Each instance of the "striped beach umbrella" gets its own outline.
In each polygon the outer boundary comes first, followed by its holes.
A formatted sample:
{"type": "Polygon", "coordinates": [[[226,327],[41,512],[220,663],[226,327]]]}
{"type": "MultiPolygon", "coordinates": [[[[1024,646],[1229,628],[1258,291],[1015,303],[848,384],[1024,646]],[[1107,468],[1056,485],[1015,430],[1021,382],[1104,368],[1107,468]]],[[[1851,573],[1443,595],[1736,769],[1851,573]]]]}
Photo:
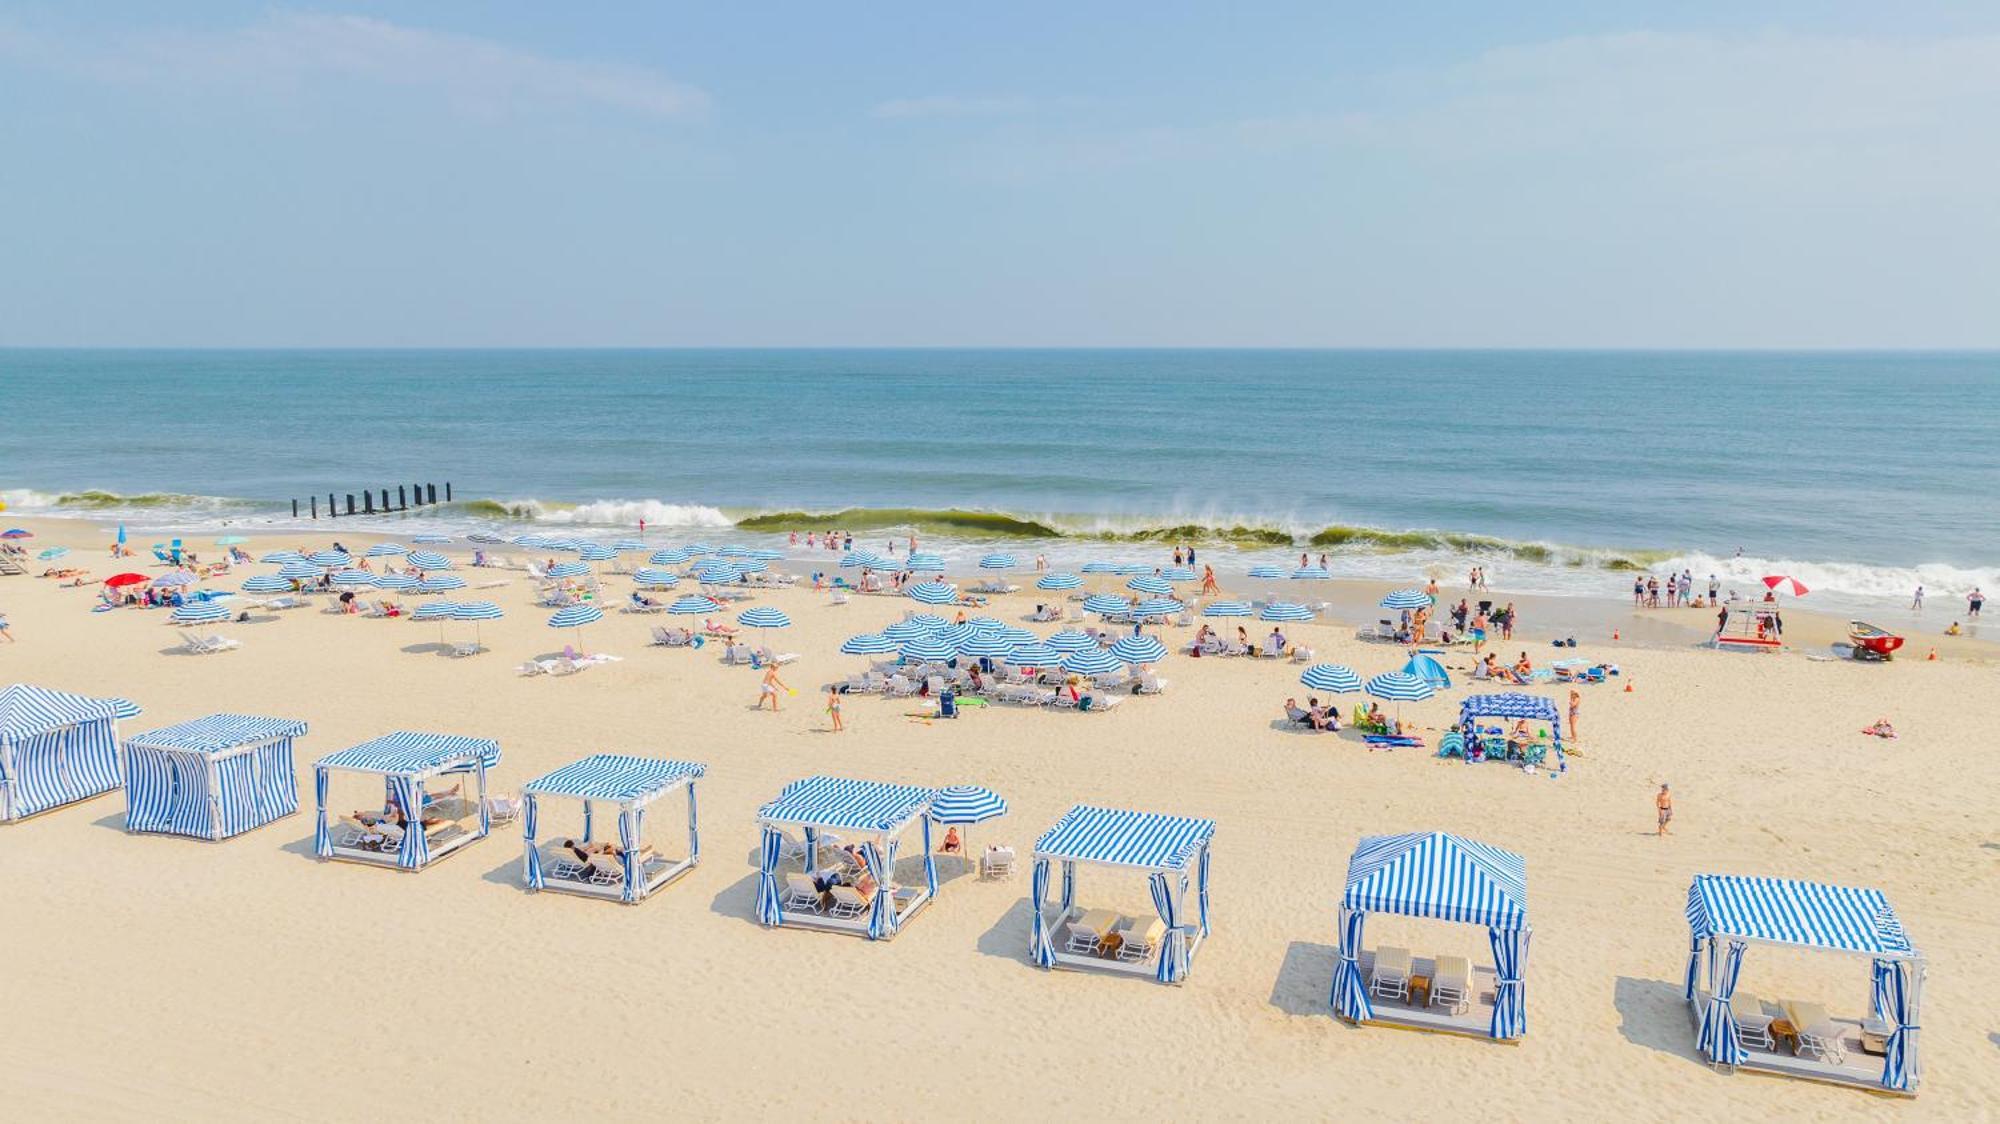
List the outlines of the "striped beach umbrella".
{"type": "Polygon", "coordinates": [[[1160,576],[1171,582],[1181,583],[1198,580],[1199,575],[1192,567],[1181,566],[1179,567],[1169,567],[1162,570],[1160,576]]]}
{"type": "Polygon", "coordinates": [[[1114,572],[1121,576],[1145,575],[1152,573],[1155,568],[1142,563],[1125,562],[1117,564],[1114,572]]]}
{"type": "Polygon", "coordinates": [[[679,565],[688,562],[693,556],[688,550],[678,547],[668,547],[654,551],[649,557],[648,562],[655,566],[679,565]]]}
{"type": "Polygon", "coordinates": [[[723,584],[740,581],[744,572],[734,564],[720,561],[709,561],[697,565],[692,572],[697,581],[703,584],[723,584]]]}
{"type": "Polygon", "coordinates": [[[1119,638],[1110,648],[1110,654],[1128,663],[1143,664],[1154,663],[1166,657],[1167,650],[1164,644],[1155,637],[1144,635],[1132,635],[1119,638]]]}
{"type": "Polygon", "coordinates": [[[1079,575],[1065,572],[1047,573],[1035,582],[1038,589],[1054,591],[1074,590],[1083,586],[1083,580],[1079,575]]]}
{"type": "Polygon", "coordinates": [[[1100,614],[1120,614],[1130,612],[1132,603],[1125,597],[1107,594],[1096,594],[1086,598],[1082,606],[1085,612],[1100,614]]]}
{"type": "Polygon", "coordinates": [[[12,528],[0,533],[0,539],[14,540],[34,537],[33,533],[25,529],[19,528],[12,528]]]}
{"type": "Polygon", "coordinates": [[[1018,645],[1008,651],[1005,658],[1009,664],[1019,667],[1059,666],[1065,653],[1047,644],[1038,642],[1018,645]]]}
{"type": "Polygon", "coordinates": [[[1212,617],[1250,617],[1253,613],[1251,605],[1244,601],[1216,601],[1203,606],[1202,615],[1212,617]]]}
{"type": "Polygon", "coordinates": [[[273,575],[255,575],[244,580],[241,587],[242,591],[248,593],[271,593],[286,592],[292,589],[293,583],[289,580],[273,575]]]}
{"type": "Polygon", "coordinates": [[[1274,565],[1257,565],[1250,568],[1247,576],[1254,579],[1276,579],[1285,577],[1285,572],[1281,567],[1274,565]]]}
{"type": "Polygon", "coordinates": [[[331,584],[344,590],[375,586],[375,574],[359,570],[340,570],[331,575],[331,584]]]}
{"type": "Polygon", "coordinates": [[[580,561],[569,561],[557,563],[548,569],[547,573],[550,578],[569,578],[586,576],[592,573],[591,567],[587,563],[580,561]]]}
{"type": "Polygon", "coordinates": [[[406,555],[410,552],[408,548],[399,544],[390,542],[385,542],[370,546],[364,553],[364,557],[397,557],[406,555]]]}
{"type": "Polygon", "coordinates": [[[1173,583],[1163,576],[1148,574],[1130,578],[1125,584],[1126,588],[1141,593],[1160,595],[1167,595],[1173,593],[1173,583]]]}
{"type": "Polygon", "coordinates": [[[904,568],[913,571],[942,572],[947,568],[946,561],[942,555],[934,552],[918,551],[907,556],[904,562],[904,568]]]}
{"type": "Polygon", "coordinates": [[[717,548],[705,542],[698,541],[687,544],[686,548],[692,555],[711,556],[717,554],[717,548]]]}
{"type": "Polygon", "coordinates": [[[765,562],[781,560],[786,557],[785,552],[773,549],[752,549],[748,556],[752,559],[765,562]]]}
{"type": "Polygon", "coordinates": [[[719,557],[733,559],[750,557],[752,552],[749,547],[739,544],[727,544],[718,549],[716,553],[719,557]]]}
{"type": "Polygon", "coordinates": [[[877,655],[889,653],[897,650],[897,642],[882,633],[864,633],[850,637],[841,644],[839,650],[842,654],[855,655],[877,655]]]}
{"type": "Polygon", "coordinates": [[[996,634],[1006,639],[1011,643],[1017,645],[1039,642],[1039,637],[1031,631],[1023,628],[1004,626],[996,631],[996,634]]]}
{"type": "Polygon", "coordinates": [[[928,625],[908,618],[894,622],[883,629],[882,634],[898,644],[920,637],[933,635],[936,630],[928,625]]]}
{"type": "Polygon", "coordinates": [[[884,568],[889,564],[886,560],[871,552],[861,551],[845,553],[840,562],[841,568],[884,568]]]}
{"type": "Polygon", "coordinates": [[[1315,616],[1312,610],[1302,604],[1283,602],[1270,602],[1259,609],[1257,615],[1260,620],[1279,622],[1303,622],[1315,620],[1315,616]]]}
{"type": "Polygon", "coordinates": [[[968,624],[952,624],[936,630],[931,634],[943,639],[955,647],[960,643],[981,632],[968,624]]]}
{"type": "Polygon", "coordinates": [[[232,615],[228,607],[218,602],[208,601],[196,601],[175,608],[169,618],[176,623],[199,624],[214,623],[226,620],[232,615]]]}
{"type": "Polygon", "coordinates": [[[1297,568],[1291,572],[1290,578],[1294,580],[1331,580],[1331,574],[1325,567],[1315,566],[1297,568]]]}
{"type": "Polygon", "coordinates": [[[1445,667],[1435,656],[1421,652],[1412,655],[1401,670],[1405,674],[1421,679],[1440,689],[1451,687],[1451,679],[1445,667]]]}
{"type": "Polygon", "coordinates": [[[278,577],[299,581],[316,580],[325,574],[324,568],[301,559],[283,564],[277,574],[278,577]]]}
{"type": "Polygon", "coordinates": [[[902,645],[901,652],[905,658],[926,662],[939,662],[949,660],[957,654],[955,645],[941,636],[931,635],[924,635],[913,638],[902,645]]]}
{"type": "Polygon", "coordinates": [[[390,590],[407,590],[415,588],[419,583],[419,579],[415,575],[406,573],[377,575],[374,579],[374,584],[379,588],[390,590]]]}
{"type": "Polygon", "coordinates": [[[961,655],[977,658],[982,657],[995,658],[1004,657],[1017,645],[998,631],[974,629],[971,634],[957,642],[957,650],[961,655]]]}
{"type": "Polygon", "coordinates": [[[671,587],[678,583],[680,577],[672,571],[665,568],[643,567],[634,571],[633,578],[636,585],[656,588],[671,587]]]}
{"type": "Polygon", "coordinates": [[[181,588],[193,585],[199,580],[193,573],[186,571],[172,571],[152,580],[151,586],[155,588],[181,588]]]}
{"type": "Polygon", "coordinates": [[[722,607],[719,603],[708,597],[699,595],[685,595],[678,598],[668,606],[667,612],[676,615],[701,615],[720,611],[722,607]]]}
{"type": "Polygon", "coordinates": [[[1123,568],[1122,564],[1106,560],[1092,560],[1085,563],[1081,568],[1081,572],[1088,574],[1105,573],[1114,574],[1122,572],[1123,568]]]}
{"type": "Polygon", "coordinates": [[[1061,665],[1064,670],[1078,674],[1090,676],[1108,674],[1119,670],[1125,665],[1117,656],[1100,648],[1069,653],[1064,657],[1061,665]]]}
{"type": "Polygon", "coordinates": [[[304,555],[292,550],[277,550],[265,554],[257,560],[262,563],[273,564],[281,564],[306,561],[304,555]]]}
{"type": "Polygon", "coordinates": [[[468,540],[477,543],[488,545],[497,545],[507,541],[501,536],[488,532],[475,532],[467,536],[468,540]]]}
{"type": "Polygon", "coordinates": [[[453,540],[451,536],[438,533],[428,533],[412,536],[411,541],[418,544],[433,545],[450,544],[453,540]]]}
{"type": "Polygon", "coordinates": [[[1063,630],[1052,635],[1044,642],[1047,646],[1065,654],[1097,648],[1099,644],[1095,638],[1083,632],[1074,630],[1063,630]]]}
{"type": "Polygon", "coordinates": [[[746,557],[733,563],[734,568],[742,575],[767,572],[769,568],[768,562],[762,559],[753,557],[746,557]]]}
{"type": "Polygon", "coordinates": [[[957,596],[956,586],[935,579],[907,586],[905,593],[908,597],[926,604],[947,604],[956,600],[957,596]]]}
{"type": "Polygon", "coordinates": [[[328,567],[340,567],[350,565],[352,560],[350,555],[344,550],[327,549],[314,552],[307,556],[307,560],[317,565],[328,567]]]}
{"type": "Polygon", "coordinates": [[[1186,607],[1182,602],[1170,597],[1156,597],[1140,600],[1132,606],[1132,615],[1145,617],[1176,615],[1185,611],[1186,607]]]}
{"type": "Polygon", "coordinates": [[[914,623],[932,632],[940,631],[947,627],[950,623],[943,617],[934,613],[915,611],[906,612],[904,619],[914,623]]]}
{"type": "Polygon", "coordinates": [[[586,544],[579,549],[578,557],[585,561],[611,561],[617,559],[618,551],[614,548],[597,544],[586,544]]]}
{"type": "Polygon", "coordinates": [[[531,533],[526,533],[513,537],[510,541],[515,545],[525,547],[541,549],[549,547],[551,541],[547,536],[531,533]]]}
{"type": "Polygon", "coordinates": [[[475,645],[484,645],[480,627],[481,622],[502,619],[505,614],[498,605],[490,601],[469,601],[455,604],[451,611],[451,619],[459,621],[470,621],[474,623],[475,645]]]}
{"type": "Polygon", "coordinates": [[[453,574],[439,574],[424,577],[414,586],[415,591],[422,594],[431,594],[465,588],[467,583],[463,577],[453,574]]]}
{"type": "Polygon", "coordinates": [[[459,605],[453,601],[440,599],[417,605],[410,615],[414,621],[439,621],[451,619],[459,605]]]}
{"type": "Polygon", "coordinates": [[[1424,590],[1417,588],[1407,588],[1388,593],[1379,603],[1381,607],[1394,610],[1413,610],[1427,608],[1432,604],[1432,598],[1424,590]]]}
{"type": "Polygon", "coordinates": [[[619,552],[637,552],[649,549],[649,545],[638,539],[617,539],[612,545],[613,549],[619,552]]]}
{"type": "Polygon", "coordinates": [[[1005,814],[1009,806],[999,795],[983,787],[967,785],[955,785],[939,790],[929,806],[928,815],[936,823],[948,825],[964,825],[983,822],[1005,814]]]}
{"type": "Polygon", "coordinates": [[[406,562],[417,569],[428,571],[453,569],[453,562],[443,554],[432,551],[411,551],[406,558],[406,562]]]}
{"type": "Polygon", "coordinates": [[[1436,690],[1431,683],[1414,675],[1399,671],[1381,673],[1366,682],[1366,691],[1370,696],[1387,701],[1419,701],[1432,697],[1436,690]]]}
{"type": "Polygon", "coordinates": [[[1311,689],[1333,693],[1352,693],[1362,690],[1362,684],[1357,674],[1350,668],[1344,665],[1324,663],[1311,665],[1301,675],[1300,680],[1303,685],[1311,689]]]}
{"type": "Polygon", "coordinates": [[[978,562],[979,568],[990,570],[1001,570],[1012,569],[1018,565],[1016,557],[1010,554],[1000,553],[983,555],[978,562]]]}
{"type": "Polygon", "coordinates": [[[737,615],[737,622],[743,626],[763,629],[782,628],[789,627],[792,622],[788,615],[776,608],[767,606],[758,606],[743,611],[737,615]]]}
{"type": "Polygon", "coordinates": [[[603,613],[596,605],[586,602],[566,606],[550,616],[547,623],[550,628],[577,628],[603,619],[603,613]]]}

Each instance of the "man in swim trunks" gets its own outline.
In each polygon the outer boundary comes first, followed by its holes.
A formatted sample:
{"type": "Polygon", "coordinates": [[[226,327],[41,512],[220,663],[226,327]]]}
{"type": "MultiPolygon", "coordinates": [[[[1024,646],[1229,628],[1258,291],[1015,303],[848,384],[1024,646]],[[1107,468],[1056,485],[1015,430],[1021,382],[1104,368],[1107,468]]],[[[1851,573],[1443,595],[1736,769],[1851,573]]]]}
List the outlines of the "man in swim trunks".
{"type": "Polygon", "coordinates": [[[1673,816],[1673,804],[1668,783],[1662,783],[1656,797],[1657,823],[1656,836],[1670,835],[1669,824],[1673,816]]]}
{"type": "Polygon", "coordinates": [[[1980,588],[1976,587],[1968,596],[1968,615],[1975,618],[1980,616],[1984,599],[1983,593],[1980,588]]]}
{"type": "Polygon", "coordinates": [[[777,666],[775,662],[766,668],[760,687],[760,696],[754,709],[762,709],[764,701],[768,699],[775,714],[780,708],[780,689],[789,689],[778,676],[777,666]]]}

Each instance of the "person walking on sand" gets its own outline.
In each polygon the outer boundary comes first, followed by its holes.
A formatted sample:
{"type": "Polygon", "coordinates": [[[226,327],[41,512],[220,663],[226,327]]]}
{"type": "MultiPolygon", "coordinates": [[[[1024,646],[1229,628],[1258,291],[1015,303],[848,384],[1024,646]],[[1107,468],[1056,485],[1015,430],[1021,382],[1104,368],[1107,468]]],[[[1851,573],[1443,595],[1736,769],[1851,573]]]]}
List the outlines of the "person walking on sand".
{"type": "Polygon", "coordinates": [[[1656,797],[1657,823],[1656,836],[1663,837],[1670,834],[1669,824],[1673,816],[1673,803],[1669,785],[1663,782],[1656,797]]]}
{"type": "MultiPolygon", "coordinates": [[[[1202,581],[1200,592],[1200,596],[1210,596],[1219,594],[1219,586],[1211,565],[1204,565],[1202,581]]],[[[1975,608],[1974,615],[1978,615],[1975,608]]]]}
{"type": "Polygon", "coordinates": [[[4,613],[0,611],[0,637],[3,637],[10,643],[16,642],[11,632],[11,627],[4,613]]]}
{"type": "Polygon", "coordinates": [[[1568,715],[1569,737],[1572,742],[1578,740],[1578,720],[1580,711],[1581,697],[1579,690],[1571,689],[1568,695],[1568,715]]]}
{"type": "Polygon", "coordinates": [[[760,696],[754,709],[762,709],[763,703],[768,697],[774,713],[780,711],[780,690],[787,691],[791,690],[779,677],[776,663],[766,667],[760,687],[760,696]]]}
{"type": "Polygon", "coordinates": [[[830,719],[832,732],[838,733],[844,730],[842,715],[842,699],[838,688],[829,687],[826,709],[830,719]]]}

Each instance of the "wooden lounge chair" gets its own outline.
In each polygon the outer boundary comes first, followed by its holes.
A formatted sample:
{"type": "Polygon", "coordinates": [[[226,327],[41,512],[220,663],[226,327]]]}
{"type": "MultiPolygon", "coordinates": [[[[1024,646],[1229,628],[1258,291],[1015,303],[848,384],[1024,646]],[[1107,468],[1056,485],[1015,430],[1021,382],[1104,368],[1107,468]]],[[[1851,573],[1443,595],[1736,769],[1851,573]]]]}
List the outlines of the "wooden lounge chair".
{"type": "Polygon", "coordinates": [[[1384,946],[1376,951],[1369,989],[1370,996],[1400,999],[1407,1003],[1409,999],[1409,982],[1411,959],[1408,949],[1384,946]]]}
{"type": "Polygon", "coordinates": [[[1756,1045],[1766,1050],[1774,1050],[1774,1041],[1771,1031],[1773,1017],[1765,1013],[1761,999],[1739,988],[1732,996],[1730,1008],[1740,1038],[1744,1043],[1756,1045]]]}
{"type": "Polygon", "coordinates": [[[1435,966],[1428,1000],[1430,1004],[1442,1006],[1452,1014],[1462,1013],[1469,1007],[1471,967],[1468,959],[1458,956],[1440,956],[1435,959],[1435,966]]]}

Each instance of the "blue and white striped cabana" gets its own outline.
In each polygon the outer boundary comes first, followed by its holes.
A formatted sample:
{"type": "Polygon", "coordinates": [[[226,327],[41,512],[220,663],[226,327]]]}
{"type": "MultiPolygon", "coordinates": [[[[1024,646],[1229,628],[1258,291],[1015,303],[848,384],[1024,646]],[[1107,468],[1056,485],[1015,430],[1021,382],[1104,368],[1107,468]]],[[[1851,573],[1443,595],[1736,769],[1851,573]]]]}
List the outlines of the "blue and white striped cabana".
{"type": "Polygon", "coordinates": [[[1209,888],[1210,848],[1215,826],[1212,820],[1104,808],[1080,804],[1075,806],[1036,841],[1031,890],[1030,954],[1035,964],[1046,969],[1060,966],[1150,974],[1162,983],[1180,983],[1187,977],[1193,957],[1209,933],[1209,888]],[[1166,932],[1155,954],[1147,960],[1129,961],[1068,952],[1056,947],[1056,929],[1074,921],[1076,864],[1087,863],[1148,873],[1152,900],[1166,932]],[[1061,899],[1052,913],[1046,906],[1052,863],[1061,865],[1061,899]],[[1197,906],[1192,924],[1186,919],[1190,867],[1194,871],[1197,906]]]}
{"type": "MultiPolygon", "coordinates": [[[[1927,962],[1911,943],[1895,911],[1880,891],[1777,878],[1703,874],[1692,879],[1685,908],[1691,934],[1683,991],[1697,1021],[1697,1046],[1715,1066],[1748,1068],[1864,1084],[1848,1065],[1803,1066],[1798,1058],[1748,1049],[1740,1039],[1732,1007],[1747,946],[1752,943],[1808,948],[1868,957],[1872,960],[1871,1020],[1886,1039],[1880,1075],[1870,1084],[1899,1094],[1914,1095],[1920,1075],[1917,1044],[1919,1006],[1927,962]]],[[[1862,1030],[1861,1020],[1837,1020],[1851,1031],[1862,1030]]]]}
{"type": "Polygon", "coordinates": [[[938,790],[921,786],[817,776],[793,782],[759,811],[760,837],[758,919],[767,926],[799,924],[864,933],[873,940],[892,938],[936,894],[938,886],[929,809],[938,790]],[[802,844],[796,851],[807,878],[818,872],[821,846],[840,843],[856,847],[877,888],[866,915],[844,918],[789,903],[779,884],[780,867],[787,853],[786,840],[789,832],[798,832],[802,844]],[[898,887],[893,880],[903,835],[912,827],[919,827],[925,885],[916,889],[898,887]]]}
{"type": "Polygon", "coordinates": [[[127,831],[183,835],[217,842],[295,813],[299,806],[293,756],[293,740],[307,732],[305,721],[231,714],[218,714],[128,737],[123,744],[127,831]]]}
{"type": "Polygon", "coordinates": [[[1343,1019],[1450,1031],[1460,1029],[1423,1011],[1373,1006],[1361,966],[1364,925],[1368,913],[1387,913],[1486,926],[1494,960],[1494,1004],[1485,1035],[1510,1042],[1525,1034],[1525,1009],[1522,976],[1531,931],[1526,910],[1525,860],[1519,854],[1441,831],[1363,837],[1351,857],[1339,914],[1339,958],[1331,998],[1336,1011],[1343,1019]]]}
{"type": "Polygon", "coordinates": [[[486,798],[486,774],[501,758],[500,744],[490,739],[405,731],[398,731],[321,758],[315,763],[315,852],[321,859],[343,859],[416,870],[488,835],[492,826],[486,798]],[[358,830],[366,825],[344,819],[338,831],[330,827],[328,800],[331,773],[338,771],[378,776],[384,784],[384,811],[394,822],[391,830],[372,832],[358,830]],[[425,792],[431,781],[449,775],[472,781],[476,792],[469,801],[462,792],[442,801],[425,792]],[[421,810],[413,819],[409,809],[421,810]]]}
{"type": "Polygon", "coordinates": [[[139,715],[139,707],[122,698],[97,698],[16,683],[0,691],[0,822],[11,822],[113,790],[120,785],[118,720],[139,715]]]}
{"type": "Polygon", "coordinates": [[[595,754],[561,767],[523,786],[524,855],[523,878],[530,890],[555,890],[636,903],[693,868],[700,861],[696,781],[706,774],[704,764],[615,754],[595,754]],[[570,861],[552,862],[542,854],[538,838],[544,798],[566,797],[581,802],[583,814],[582,843],[593,843],[597,804],[607,804],[617,809],[617,879],[612,879],[601,869],[570,861]],[[649,805],[679,788],[686,792],[686,856],[677,862],[649,852],[645,830],[649,805]]]}

